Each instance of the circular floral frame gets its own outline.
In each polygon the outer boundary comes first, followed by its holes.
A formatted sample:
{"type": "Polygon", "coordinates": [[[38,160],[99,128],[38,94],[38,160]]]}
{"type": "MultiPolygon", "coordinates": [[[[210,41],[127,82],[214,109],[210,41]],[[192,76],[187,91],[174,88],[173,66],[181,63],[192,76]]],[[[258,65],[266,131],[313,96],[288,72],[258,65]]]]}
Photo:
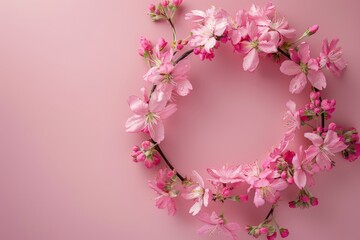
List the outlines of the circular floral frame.
{"type": "Polygon", "coordinates": [[[173,37],[171,44],[161,37],[155,46],[147,38],[141,37],[138,52],[149,65],[149,69],[143,78],[151,88],[141,88],[142,97],[130,96],[128,100],[129,105],[134,114],[125,122],[126,131],[134,133],[142,132],[149,135],[150,139],[133,148],[131,156],[135,162],[143,162],[147,168],[153,168],[163,160],[167,166],[159,171],[154,180],[149,182],[149,186],[157,193],[156,206],[160,209],[167,209],[170,215],[176,215],[176,199],[180,197],[194,202],[189,212],[205,224],[198,230],[198,234],[221,232],[233,239],[238,239],[237,232],[242,228],[235,221],[229,222],[224,213],[219,214],[215,212],[208,213],[206,209],[211,202],[225,204],[228,200],[243,203],[248,201],[250,192],[254,192],[253,202],[257,208],[268,202],[273,205],[264,219],[259,225],[245,227],[248,234],[256,238],[262,235],[274,240],[279,234],[283,239],[289,235],[289,229],[279,226],[274,215],[282,191],[291,186],[298,188],[299,192],[297,198],[288,203],[290,208],[307,208],[318,205],[319,201],[308,189],[314,184],[313,176],[317,173],[331,170],[335,166],[334,155],[339,152],[347,161],[355,161],[360,155],[360,148],[358,132],[355,128],[344,129],[333,122],[327,124],[335,110],[336,103],[335,99],[323,99],[320,92],[326,88],[327,83],[323,70],[327,69],[338,77],[346,67],[346,62],[343,58],[342,49],[337,46],[338,40],[323,40],[322,49],[318,57],[312,58],[310,54],[310,45],[304,40],[317,32],[319,27],[315,25],[307,29],[300,37],[296,38],[295,29],[291,28],[285,18],[279,16],[272,4],[268,4],[262,7],[253,4],[249,10],[240,9],[234,18],[223,9],[212,7],[205,11],[194,10],[186,14],[185,19],[195,23],[195,27],[185,39],[178,39],[173,19],[176,12],[183,0],[163,0],[159,3],[150,5],[148,14],[153,21],[166,20],[171,26],[173,37]],[[212,60],[215,56],[215,51],[222,44],[231,44],[235,52],[243,55],[243,70],[251,72],[257,69],[260,57],[272,57],[276,63],[280,65],[280,71],[284,74],[292,77],[289,86],[289,91],[294,94],[300,94],[307,86],[311,87],[309,103],[299,109],[291,99],[286,103],[287,109],[283,120],[287,129],[281,142],[271,152],[263,162],[232,166],[226,165],[219,169],[207,169],[209,186],[206,185],[202,177],[194,170],[191,176],[186,177],[178,172],[165,155],[159,145],[164,139],[165,133],[162,121],[172,115],[178,109],[174,96],[186,96],[193,88],[187,76],[191,64],[186,58],[191,54],[195,54],[202,60],[212,60]],[[294,152],[287,147],[301,127],[307,128],[304,137],[311,143],[306,147],[300,146],[294,152]],[[247,184],[247,191],[242,193],[238,187],[247,184]]]}

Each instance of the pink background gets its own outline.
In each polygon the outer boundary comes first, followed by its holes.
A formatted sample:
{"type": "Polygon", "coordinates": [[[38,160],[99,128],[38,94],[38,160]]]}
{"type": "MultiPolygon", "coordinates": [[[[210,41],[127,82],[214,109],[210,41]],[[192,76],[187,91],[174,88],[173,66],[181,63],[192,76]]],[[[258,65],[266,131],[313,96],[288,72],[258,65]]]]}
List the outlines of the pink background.
{"type": "MultiPolygon", "coordinates": [[[[124,123],[131,114],[126,102],[127,95],[139,93],[138,89],[143,85],[142,76],[148,68],[137,54],[139,36],[145,35],[155,42],[159,36],[172,37],[167,24],[155,24],[145,15],[149,1],[29,0],[2,0],[0,6],[0,239],[9,240],[104,239],[109,240],[142,239],[208,239],[196,235],[195,231],[201,224],[187,213],[190,203],[178,202],[179,215],[172,217],[154,207],[153,194],[145,182],[153,177],[155,170],[147,171],[142,164],[133,164],[129,155],[132,146],[146,138],[140,134],[125,134],[124,123]]],[[[162,147],[181,173],[189,173],[193,168],[204,174],[206,167],[218,167],[225,163],[244,163],[261,159],[280,139],[284,130],[281,119],[285,110],[285,103],[290,97],[302,105],[307,99],[307,92],[300,96],[293,96],[287,91],[290,78],[282,75],[275,64],[268,59],[263,60],[254,74],[243,73],[241,57],[232,53],[230,47],[222,47],[213,62],[201,62],[192,56],[193,66],[190,76],[195,90],[187,97],[178,99],[179,110],[166,124],[166,139],[162,147]]],[[[279,11],[286,16],[299,35],[309,26],[315,23],[320,24],[320,31],[309,41],[313,44],[314,56],[318,54],[323,37],[339,37],[350,66],[341,80],[328,74],[328,87],[324,94],[337,99],[339,107],[333,119],[339,124],[360,128],[359,92],[360,88],[358,58],[360,51],[358,45],[359,2],[351,0],[309,0],[295,1],[273,0],[279,11]]],[[[286,202],[294,197],[295,192],[291,190],[286,192],[276,215],[280,224],[291,229],[289,239],[358,239],[360,162],[350,164],[340,159],[334,171],[316,176],[317,184],[313,189],[321,204],[310,210],[288,209],[286,202]]],[[[186,36],[191,26],[183,20],[184,13],[192,9],[204,9],[213,4],[235,13],[236,9],[250,7],[251,0],[234,1],[188,1],[176,20],[180,37],[186,36]]],[[[227,209],[234,213],[227,216],[243,224],[256,224],[264,218],[269,206],[257,210],[250,204],[229,203],[227,209]]],[[[251,239],[242,231],[241,239],[251,239]]],[[[255,3],[263,4],[267,1],[256,0],[255,3]]]]}

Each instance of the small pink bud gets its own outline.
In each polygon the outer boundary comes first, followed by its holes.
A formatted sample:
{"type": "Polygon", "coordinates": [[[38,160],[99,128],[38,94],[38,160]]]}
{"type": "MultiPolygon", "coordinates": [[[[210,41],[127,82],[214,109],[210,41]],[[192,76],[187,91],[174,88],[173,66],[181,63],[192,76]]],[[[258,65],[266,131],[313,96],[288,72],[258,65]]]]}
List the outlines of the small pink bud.
{"type": "Polygon", "coordinates": [[[274,232],[272,235],[268,236],[267,235],[267,240],[275,240],[277,235],[277,232],[274,232]]]}
{"type": "Polygon", "coordinates": [[[332,122],[332,123],[329,124],[328,129],[331,130],[335,131],[337,126],[336,125],[336,124],[332,122]]]}
{"type": "Polygon", "coordinates": [[[132,150],[135,152],[139,151],[141,149],[137,146],[134,146],[132,150]]]}
{"type": "Polygon", "coordinates": [[[169,5],[169,1],[167,0],[162,0],[161,3],[161,4],[163,7],[167,7],[169,5]]]}
{"type": "Polygon", "coordinates": [[[168,177],[170,178],[174,177],[175,173],[174,169],[173,171],[169,171],[167,174],[168,177]]]}
{"type": "Polygon", "coordinates": [[[284,170],[281,174],[281,178],[284,179],[288,178],[287,177],[287,172],[285,171],[284,170]]]}
{"type": "Polygon", "coordinates": [[[293,201],[292,201],[288,203],[289,207],[292,208],[296,208],[295,202],[293,201]]]}
{"type": "Polygon", "coordinates": [[[289,184],[293,184],[294,182],[294,178],[293,177],[289,177],[287,180],[287,181],[289,184]]]}
{"type": "Polygon", "coordinates": [[[231,193],[231,191],[229,187],[224,187],[221,192],[221,195],[226,198],[227,197],[229,197],[231,193]]]}
{"type": "Polygon", "coordinates": [[[289,236],[289,232],[288,229],[282,228],[280,228],[279,232],[280,230],[280,236],[283,238],[285,238],[289,236]]]}
{"type": "Polygon", "coordinates": [[[182,44],[178,44],[177,47],[178,50],[182,50],[184,46],[182,44]]]}
{"type": "Polygon", "coordinates": [[[144,154],[145,153],[140,153],[136,158],[137,161],[140,162],[145,161],[146,157],[144,154]]]}
{"type": "Polygon", "coordinates": [[[319,133],[323,132],[323,128],[320,126],[318,127],[317,127],[316,131],[319,133]]]}
{"type": "Polygon", "coordinates": [[[315,102],[315,106],[320,106],[321,103],[320,100],[316,99],[318,100],[315,100],[314,104],[315,102]]]}
{"type": "Polygon", "coordinates": [[[158,42],[158,43],[160,50],[164,49],[168,43],[164,38],[160,38],[158,42]]]}
{"type": "Polygon", "coordinates": [[[317,99],[317,95],[316,92],[311,92],[310,95],[310,99],[312,100],[316,100],[317,99]]]}
{"type": "Polygon", "coordinates": [[[152,159],[147,159],[144,161],[144,165],[149,169],[153,167],[154,165],[153,161],[150,160],[152,159]]]}
{"type": "Polygon", "coordinates": [[[261,227],[259,231],[260,233],[265,235],[266,234],[268,233],[268,228],[264,227],[261,227]]]}
{"type": "Polygon", "coordinates": [[[149,7],[149,9],[148,9],[150,13],[153,13],[154,12],[156,7],[155,6],[154,4],[150,4],[149,7]]]}
{"type": "Polygon", "coordinates": [[[312,206],[317,206],[319,204],[318,199],[319,198],[314,197],[313,196],[310,200],[312,206]]]}
{"type": "Polygon", "coordinates": [[[173,0],[173,5],[177,7],[180,6],[183,0],[173,0]]]}
{"type": "Polygon", "coordinates": [[[199,55],[201,52],[200,48],[194,48],[194,51],[193,51],[195,55],[199,55]]]}
{"type": "Polygon", "coordinates": [[[317,115],[318,114],[321,112],[321,109],[317,107],[317,108],[314,109],[314,111],[317,115]]]}
{"type": "Polygon", "coordinates": [[[142,48],[146,51],[151,51],[152,49],[152,45],[150,41],[144,37],[141,37],[140,40],[140,44],[142,48]]]}
{"type": "Polygon", "coordinates": [[[308,34],[306,35],[310,36],[314,34],[318,31],[319,27],[319,25],[315,25],[311,26],[308,30],[308,34]]]}
{"type": "Polygon", "coordinates": [[[290,164],[291,163],[294,156],[295,156],[295,152],[289,150],[287,151],[283,154],[283,156],[285,161],[290,164]]]}
{"type": "Polygon", "coordinates": [[[307,203],[308,203],[310,199],[309,198],[308,196],[303,196],[300,198],[302,202],[307,203]]]}
{"type": "Polygon", "coordinates": [[[149,141],[143,141],[141,145],[144,150],[146,150],[150,148],[151,146],[151,142],[149,141]]]}
{"type": "Polygon", "coordinates": [[[244,195],[239,195],[239,197],[240,201],[244,202],[248,202],[249,196],[246,194],[242,194],[244,195]]]}

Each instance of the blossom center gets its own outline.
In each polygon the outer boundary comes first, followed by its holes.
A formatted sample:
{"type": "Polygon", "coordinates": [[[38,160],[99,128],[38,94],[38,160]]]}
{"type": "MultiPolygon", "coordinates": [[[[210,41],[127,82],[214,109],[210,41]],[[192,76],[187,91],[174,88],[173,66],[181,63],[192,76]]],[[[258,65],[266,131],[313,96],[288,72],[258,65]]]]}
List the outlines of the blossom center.
{"type": "Polygon", "coordinates": [[[300,63],[300,68],[303,73],[307,74],[309,69],[307,65],[308,64],[300,63]]]}
{"type": "Polygon", "coordinates": [[[148,112],[150,113],[146,114],[146,121],[147,125],[153,125],[151,124],[156,123],[157,119],[159,119],[159,116],[156,114],[152,112],[148,112]]]}
{"type": "Polygon", "coordinates": [[[257,49],[258,49],[259,41],[257,40],[253,41],[250,43],[250,45],[251,47],[257,49]]]}

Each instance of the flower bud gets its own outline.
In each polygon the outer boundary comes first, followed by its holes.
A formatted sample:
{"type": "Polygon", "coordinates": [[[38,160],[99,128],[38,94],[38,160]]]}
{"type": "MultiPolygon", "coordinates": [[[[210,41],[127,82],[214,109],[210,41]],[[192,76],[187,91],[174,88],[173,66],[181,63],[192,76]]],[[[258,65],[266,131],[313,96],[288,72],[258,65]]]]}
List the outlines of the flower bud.
{"type": "Polygon", "coordinates": [[[315,25],[311,26],[306,32],[306,35],[309,36],[313,35],[314,34],[318,31],[319,27],[319,25],[315,25]]]}
{"type": "Polygon", "coordinates": [[[280,233],[280,236],[283,238],[285,238],[289,236],[289,232],[288,229],[282,228],[279,229],[280,233]]]}

